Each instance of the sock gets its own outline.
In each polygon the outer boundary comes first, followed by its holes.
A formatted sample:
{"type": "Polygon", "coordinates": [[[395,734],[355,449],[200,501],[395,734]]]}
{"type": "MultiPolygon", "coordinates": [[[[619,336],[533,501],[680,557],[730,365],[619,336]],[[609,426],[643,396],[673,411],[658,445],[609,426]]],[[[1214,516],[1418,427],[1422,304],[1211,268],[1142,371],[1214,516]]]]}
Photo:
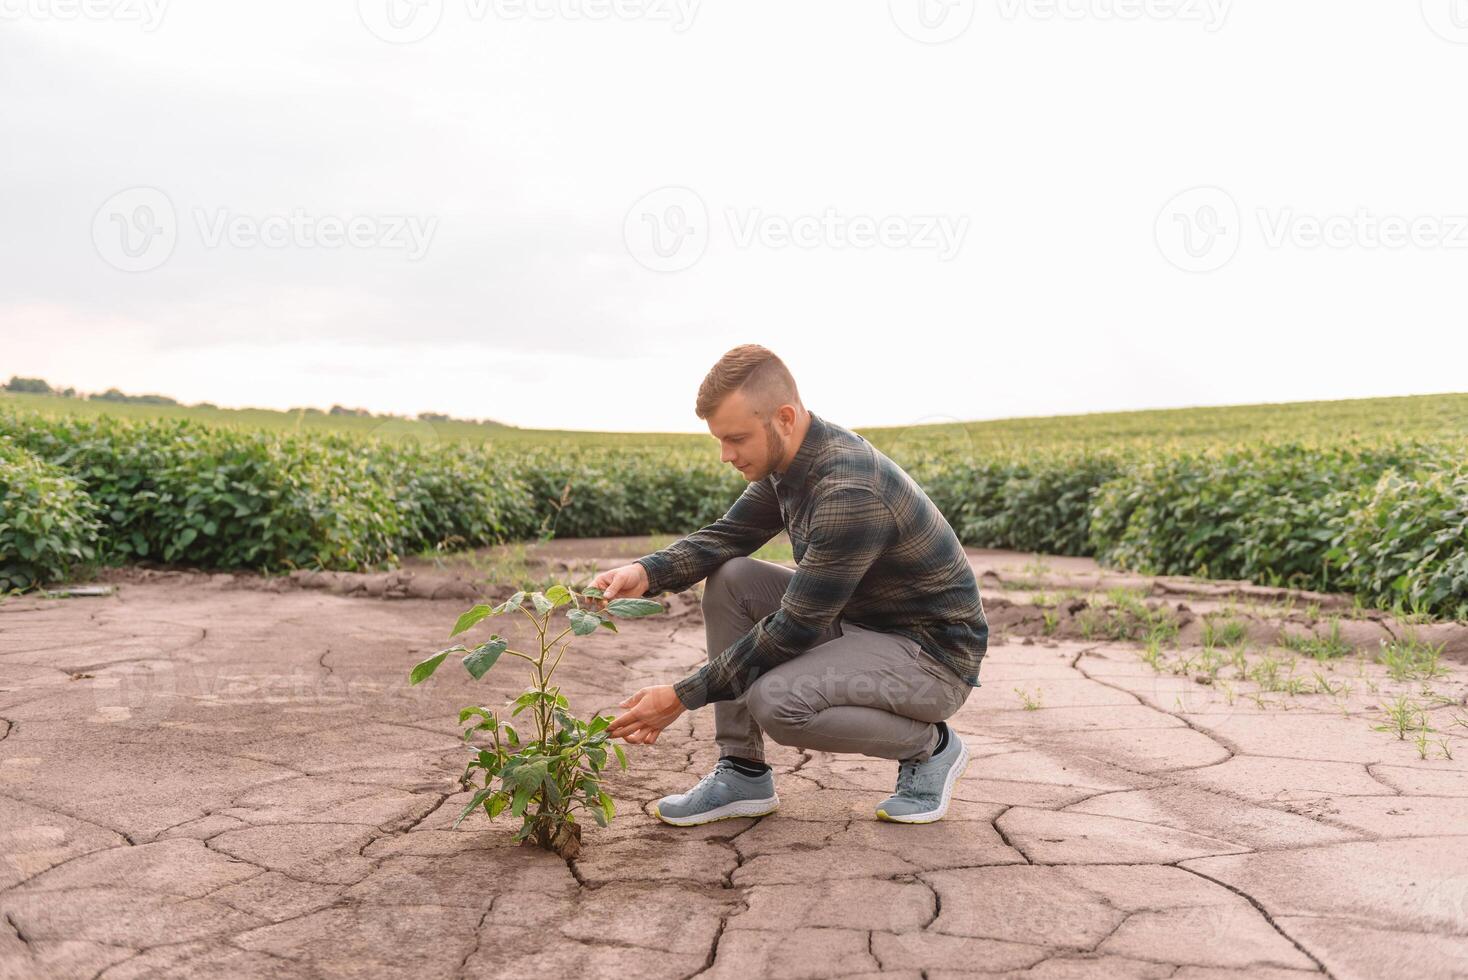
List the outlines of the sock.
{"type": "MultiPolygon", "coordinates": [[[[942,752],[948,746],[949,740],[949,731],[945,722],[940,721],[935,723],[938,729],[939,735],[939,740],[929,757],[930,759],[942,752]]],[[[898,760],[901,761],[909,761],[907,760],[898,760]]]]}
{"type": "Polygon", "coordinates": [[[736,770],[748,776],[755,777],[760,776],[770,771],[770,766],[762,762],[738,756],[727,755],[719,757],[730,762],[736,770]]]}
{"type": "Polygon", "coordinates": [[[940,721],[936,723],[939,730],[939,740],[933,752],[933,756],[939,754],[945,750],[949,742],[949,731],[945,722],[940,721]]]}

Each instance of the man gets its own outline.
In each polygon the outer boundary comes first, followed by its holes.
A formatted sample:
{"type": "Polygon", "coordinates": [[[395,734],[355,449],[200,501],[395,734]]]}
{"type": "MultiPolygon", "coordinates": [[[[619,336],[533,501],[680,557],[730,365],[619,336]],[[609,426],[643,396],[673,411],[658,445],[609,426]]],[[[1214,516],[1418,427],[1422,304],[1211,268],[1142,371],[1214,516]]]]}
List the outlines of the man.
{"type": "Polygon", "coordinates": [[[709,662],[673,685],[643,688],[621,703],[628,710],[613,721],[608,733],[630,743],[649,744],[684,711],[714,703],[718,764],[690,791],[660,799],[655,812],[663,822],[683,826],[772,812],[780,803],[764,753],[764,734],[783,744],[834,752],[854,752],[900,762],[895,791],[875,807],[878,819],[917,824],[940,820],[969,757],[965,743],[945,724],[976,686],[988,630],[973,572],[951,526],[911,477],[864,438],[805,409],[789,370],[770,350],[745,344],[722,357],[701,385],[695,410],[721,444],[721,459],[737,467],[750,485],[721,519],[653,554],[599,575],[594,581],[608,599],[683,590],[707,578],[702,599],[709,662]],[[747,557],[783,529],[789,531],[796,570],[747,557]]]}

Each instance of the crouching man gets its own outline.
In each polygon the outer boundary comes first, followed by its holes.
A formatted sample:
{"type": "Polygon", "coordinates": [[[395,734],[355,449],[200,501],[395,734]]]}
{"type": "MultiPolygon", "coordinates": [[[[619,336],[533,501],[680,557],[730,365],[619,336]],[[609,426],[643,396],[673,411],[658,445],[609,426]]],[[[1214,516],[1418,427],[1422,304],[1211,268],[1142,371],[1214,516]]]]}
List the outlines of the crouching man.
{"type": "Polygon", "coordinates": [[[655,553],[601,574],[593,582],[609,598],[679,592],[706,578],[703,596],[708,662],[675,684],[640,689],[624,702],[608,733],[629,743],[651,744],[682,712],[713,704],[719,760],[713,770],[686,792],[661,798],[655,812],[666,824],[687,825],[773,812],[779,804],[763,738],[802,748],[897,760],[896,790],[875,806],[878,819],[921,824],[941,819],[970,755],[962,739],[946,725],[976,686],[988,632],[975,578],[954,530],[913,478],[861,436],[805,409],[787,366],[767,348],[745,344],[726,353],[709,373],[699,391],[696,412],[720,443],[722,460],[739,468],[749,486],[722,518],[655,553]],[[748,557],[783,529],[790,535],[796,570],[748,557]]]}

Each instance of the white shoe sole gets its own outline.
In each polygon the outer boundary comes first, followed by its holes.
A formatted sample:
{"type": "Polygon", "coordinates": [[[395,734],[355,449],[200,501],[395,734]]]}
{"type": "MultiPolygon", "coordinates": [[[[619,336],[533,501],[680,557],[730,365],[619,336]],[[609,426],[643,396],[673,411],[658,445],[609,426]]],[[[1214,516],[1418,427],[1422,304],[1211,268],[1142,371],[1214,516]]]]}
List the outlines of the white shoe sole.
{"type": "Polygon", "coordinates": [[[741,800],[732,802],[705,812],[684,817],[672,817],[663,814],[656,803],[652,811],[662,822],[677,826],[690,826],[739,817],[748,817],[765,815],[777,809],[779,802],[778,794],[762,800],[741,800]]]}
{"type": "MultiPolygon", "coordinates": [[[[942,818],[946,813],[954,784],[967,768],[970,758],[966,743],[959,739],[960,753],[958,761],[952,766],[946,779],[939,806],[929,811],[898,815],[889,814],[883,809],[877,809],[876,814],[879,820],[903,823],[921,823],[934,822],[942,818]]],[[[956,733],[951,733],[953,737],[957,737],[956,733]]]]}

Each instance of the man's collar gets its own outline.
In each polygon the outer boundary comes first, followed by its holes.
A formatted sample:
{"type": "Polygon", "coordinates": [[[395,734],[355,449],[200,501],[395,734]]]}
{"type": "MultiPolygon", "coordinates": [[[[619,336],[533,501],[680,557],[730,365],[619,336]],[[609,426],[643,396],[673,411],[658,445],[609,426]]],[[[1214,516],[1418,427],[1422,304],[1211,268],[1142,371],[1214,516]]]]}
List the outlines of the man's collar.
{"type": "Polygon", "coordinates": [[[783,474],[774,472],[776,484],[782,488],[798,489],[803,486],[809,475],[811,465],[827,434],[826,424],[813,412],[808,412],[810,419],[809,427],[790,465],[783,474]]]}

